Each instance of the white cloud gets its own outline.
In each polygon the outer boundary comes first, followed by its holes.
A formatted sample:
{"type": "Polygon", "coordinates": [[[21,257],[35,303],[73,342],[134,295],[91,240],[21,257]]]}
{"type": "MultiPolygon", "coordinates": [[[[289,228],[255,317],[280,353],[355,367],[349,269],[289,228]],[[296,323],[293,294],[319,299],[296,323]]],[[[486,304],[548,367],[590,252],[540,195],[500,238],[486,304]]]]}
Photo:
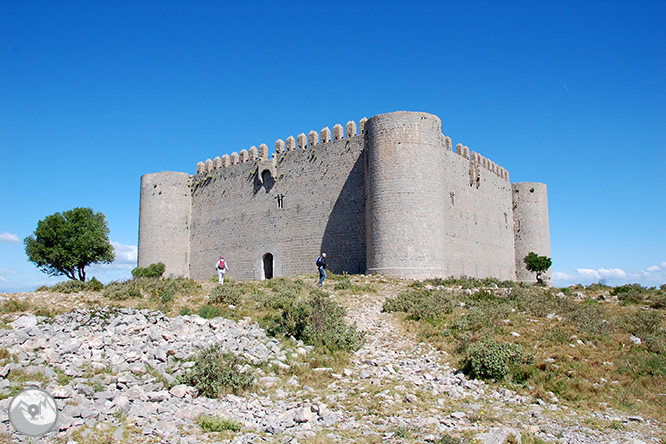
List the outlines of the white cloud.
{"type": "Polygon", "coordinates": [[[6,232],[0,232],[0,242],[6,242],[16,244],[20,243],[21,241],[17,235],[6,232]]]}
{"type": "Polygon", "coordinates": [[[96,271],[103,272],[115,270],[131,270],[137,266],[137,247],[132,245],[125,245],[115,241],[111,241],[112,246],[114,247],[115,259],[113,263],[109,264],[95,264],[90,266],[91,271],[96,271]]]}
{"type": "Polygon", "coordinates": [[[118,242],[112,242],[116,256],[114,263],[115,264],[131,265],[135,268],[137,261],[137,246],[131,245],[125,245],[118,242]]]}
{"type": "Polygon", "coordinates": [[[558,286],[566,286],[580,283],[586,285],[593,283],[599,282],[614,286],[622,285],[632,283],[638,283],[645,286],[658,286],[666,282],[666,262],[661,262],[660,265],[653,265],[641,271],[628,271],[618,268],[604,268],[594,269],[582,268],[576,269],[574,273],[559,272],[553,271],[553,285],[558,286]]]}
{"type": "Polygon", "coordinates": [[[577,274],[580,278],[597,280],[601,278],[601,277],[600,273],[596,270],[590,269],[576,269],[577,274]]]}
{"type": "Polygon", "coordinates": [[[624,279],[628,277],[628,273],[623,270],[617,268],[611,269],[606,269],[602,268],[598,270],[600,276],[604,279],[624,279]]]}
{"type": "Polygon", "coordinates": [[[0,268],[0,274],[3,275],[13,275],[20,274],[20,272],[16,270],[10,269],[6,269],[0,268]]]}
{"type": "Polygon", "coordinates": [[[560,272],[556,272],[556,271],[552,273],[553,277],[553,280],[558,282],[563,281],[568,281],[576,279],[577,278],[573,275],[568,273],[560,272]]]}

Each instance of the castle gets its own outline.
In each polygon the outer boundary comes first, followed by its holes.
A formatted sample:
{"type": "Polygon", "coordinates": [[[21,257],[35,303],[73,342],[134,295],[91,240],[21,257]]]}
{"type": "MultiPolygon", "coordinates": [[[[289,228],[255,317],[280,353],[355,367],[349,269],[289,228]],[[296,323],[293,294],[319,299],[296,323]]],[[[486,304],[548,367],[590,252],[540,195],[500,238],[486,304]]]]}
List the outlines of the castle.
{"type": "Polygon", "coordinates": [[[138,265],[142,267],[158,262],[166,263],[165,275],[190,277],[201,281],[215,275],[215,263],[222,254],[230,266],[230,276],[239,280],[268,279],[281,276],[316,273],[315,259],[326,251],[330,270],[335,273],[372,274],[415,279],[464,276],[535,282],[535,275],[526,270],[522,258],[530,252],[551,257],[546,184],[530,182],[510,184],[508,171],[460,143],[454,149],[450,138],[443,135],[440,118],[432,114],[400,111],[375,116],[355,123],[320,130],[278,141],[271,157],[265,144],[198,163],[196,175],[178,172],[163,172],[143,175],[141,181],[138,265]]]}

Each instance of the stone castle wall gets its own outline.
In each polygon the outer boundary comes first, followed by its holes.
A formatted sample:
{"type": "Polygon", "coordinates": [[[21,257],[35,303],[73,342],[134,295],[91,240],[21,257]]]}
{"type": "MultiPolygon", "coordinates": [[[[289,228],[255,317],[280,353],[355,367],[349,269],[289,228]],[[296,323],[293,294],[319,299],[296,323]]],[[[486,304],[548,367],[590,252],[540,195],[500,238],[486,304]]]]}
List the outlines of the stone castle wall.
{"type": "Polygon", "coordinates": [[[530,251],[550,256],[546,186],[542,184],[510,184],[508,171],[459,143],[454,150],[451,139],[442,134],[440,118],[427,113],[397,112],[360,120],[357,133],[355,122],[328,128],[277,141],[271,157],[265,144],[198,163],[196,175],[169,172],[145,175],[142,180],[139,252],[140,267],[162,260],[173,273],[203,280],[215,274],[215,263],[223,254],[235,279],[243,280],[317,272],[313,262],[323,250],[328,254],[330,270],[336,273],[376,273],[392,276],[421,279],[431,277],[465,276],[534,281],[534,274],[525,272],[522,258],[530,251]]]}
{"type": "Polygon", "coordinates": [[[330,269],[334,272],[360,273],[365,271],[364,179],[362,162],[363,136],[356,136],[329,142],[324,145],[311,145],[279,154],[275,158],[264,161],[248,161],[197,175],[192,196],[192,248],[191,274],[194,279],[204,279],[214,274],[214,264],[221,254],[227,260],[233,276],[238,279],[260,279],[266,276],[262,260],[268,252],[274,258],[274,276],[316,272],[315,261],[323,250],[331,258],[330,269]]]}
{"type": "Polygon", "coordinates": [[[189,232],[191,197],[189,186],[190,177],[187,173],[173,172],[162,172],[141,176],[141,190],[139,224],[138,264],[145,267],[153,263],[162,262],[166,265],[164,276],[189,276],[190,233],[189,232]]]}

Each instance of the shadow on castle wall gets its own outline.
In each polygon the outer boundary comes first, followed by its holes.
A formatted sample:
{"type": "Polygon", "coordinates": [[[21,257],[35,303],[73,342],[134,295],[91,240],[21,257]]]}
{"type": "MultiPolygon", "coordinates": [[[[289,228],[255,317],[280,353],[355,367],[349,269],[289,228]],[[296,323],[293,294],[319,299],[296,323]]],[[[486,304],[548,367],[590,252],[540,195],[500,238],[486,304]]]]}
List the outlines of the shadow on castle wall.
{"type": "Polygon", "coordinates": [[[333,207],[325,229],[321,245],[320,251],[327,253],[328,261],[328,269],[335,274],[346,272],[350,274],[360,274],[366,271],[365,209],[364,170],[364,156],[360,155],[356,161],[344,184],[342,189],[333,207]]]}

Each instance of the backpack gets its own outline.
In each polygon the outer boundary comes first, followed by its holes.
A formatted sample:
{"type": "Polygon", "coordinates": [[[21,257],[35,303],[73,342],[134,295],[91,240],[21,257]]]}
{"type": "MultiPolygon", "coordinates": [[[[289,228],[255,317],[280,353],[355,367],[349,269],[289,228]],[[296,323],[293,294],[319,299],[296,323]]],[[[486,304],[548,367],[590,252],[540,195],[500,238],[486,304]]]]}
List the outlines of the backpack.
{"type": "Polygon", "coordinates": [[[316,261],[316,266],[319,267],[321,266],[321,262],[322,258],[320,256],[316,261]]]}
{"type": "Polygon", "coordinates": [[[225,266],[225,262],[224,260],[220,260],[219,267],[219,269],[224,270],[225,266]]]}

